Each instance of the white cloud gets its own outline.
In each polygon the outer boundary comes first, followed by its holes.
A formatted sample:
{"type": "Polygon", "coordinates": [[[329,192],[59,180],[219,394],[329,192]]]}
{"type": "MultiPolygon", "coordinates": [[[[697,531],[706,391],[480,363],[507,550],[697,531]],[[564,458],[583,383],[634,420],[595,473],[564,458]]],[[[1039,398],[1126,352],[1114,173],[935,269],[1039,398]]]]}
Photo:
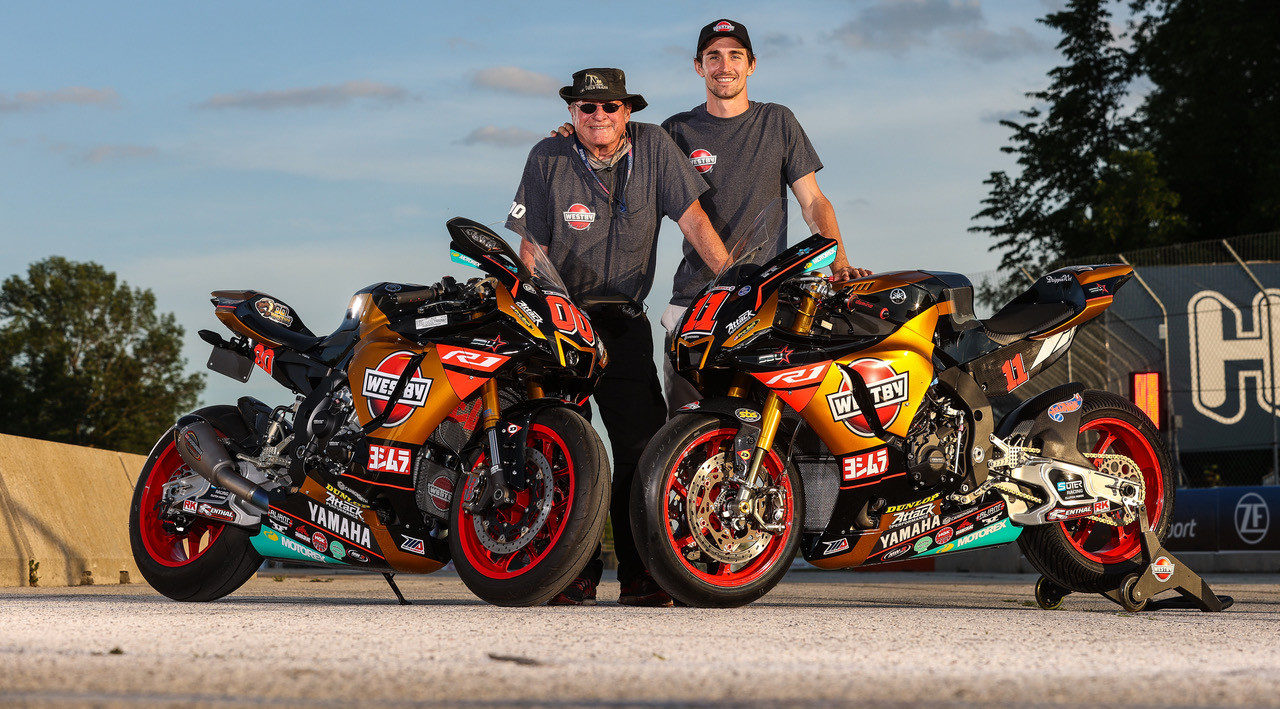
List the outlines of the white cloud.
{"type": "Polygon", "coordinates": [[[1016,26],[1003,31],[991,29],[978,0],[877,0],[859,11],[855,18],[837,28],[831,36],[850,49],[857,51],[876,51],[899,55],[915,47],[931,45],[939,40],[960,54],[986,62],[991,62],[1048,50],[1048,46],[1025,29],[1016,26]]]}
{"type": "Polygon", "coordinates": [[[9,96],[0,93],[0,112],[20,112],[44,109],[61,105],[97,106],[107,108],[116,108],[119,104],[119,97],[116,91],[110,88],[103,89],[75,86],[49,91],[33,91],[19,92],[9,96]]]}
{"type": "Polygon", "coordinates": [[[157,149],[151,146],[133,145],[128,144],[112,145],[97,145],[83,153],[80,157],[80,161],[85,163],[96,164],[112,161],[151,157],[157,154],[157,149]]]}
{"type": "Polygon", "coordinates": [[[262,91],[243,91],[216,95],[197,105],[196,108],[211,109],[240,108],[262,110],[271,110],[301,108],[317,106],[340,106],[348,104],[357,98],[382,103],[399,103],[410,97],[404,88],[384,83],[364,80],[356,80],[333,85],[262,91]]]}
{"type": "Polygon", "coordinates": [[[528,148],[545,136],[536,132],[520,128],[511,127],[501,128],[489,125],[476,128],[458,142],[465,145],[486,144],[502,147],[521,147],[528,148]]]}
{"type": "Polygon", "coordinates": [[[525,95],[554,96],[562,84],[551,76],[513,66],[499,66],[482,69],[476,72],[473,77],[473,84],[478,87],[494,90],[525,95]]]}

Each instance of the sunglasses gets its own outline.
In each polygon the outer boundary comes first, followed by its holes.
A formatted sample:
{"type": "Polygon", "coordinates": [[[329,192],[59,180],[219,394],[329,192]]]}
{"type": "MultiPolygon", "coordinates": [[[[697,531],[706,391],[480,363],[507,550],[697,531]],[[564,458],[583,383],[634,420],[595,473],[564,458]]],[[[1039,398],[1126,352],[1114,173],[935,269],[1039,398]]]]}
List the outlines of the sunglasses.
{"type": "Polygon", "coordinates": [[[620,102],[610,102],[605,104],[589,103],[580,103],[577,108],[582,114],[589,115],[594,114],[597,108],[603,109],[606,114],[613,114],[620,110],[624,104],[620,102]]]}

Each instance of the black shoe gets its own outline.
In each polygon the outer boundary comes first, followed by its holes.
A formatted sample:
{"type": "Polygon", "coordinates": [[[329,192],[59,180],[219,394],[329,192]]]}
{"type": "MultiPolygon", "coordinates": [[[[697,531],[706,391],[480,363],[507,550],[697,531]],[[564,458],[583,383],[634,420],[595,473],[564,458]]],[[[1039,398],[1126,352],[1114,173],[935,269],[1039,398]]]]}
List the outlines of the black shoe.
{"type": "Polygon", "coordinates": [[[584,577],[579,577],[547,603],[552,606],[573,606],[596,605],[596,583],[584,577]]]}
{"type": "Polygon", "coordinates": [[[670,607],[674,604],[672,599],[652,578],[646,571],[636,580],[623,584],[619,600],[620,605],[652,607],[670,607]]]}

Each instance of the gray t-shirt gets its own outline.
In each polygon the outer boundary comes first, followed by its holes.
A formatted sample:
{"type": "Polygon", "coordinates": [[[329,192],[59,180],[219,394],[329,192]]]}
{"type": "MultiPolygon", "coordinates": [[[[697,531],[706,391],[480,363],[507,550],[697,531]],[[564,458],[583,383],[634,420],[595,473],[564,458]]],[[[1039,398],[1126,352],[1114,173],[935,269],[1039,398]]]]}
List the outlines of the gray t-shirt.
{"type": "Polygon", "coordinates": [[[641,303],[652,288],[657,236],[663,215],[677,221],[708,187],[665,131],[654,124],[629,122],[628,129],[634,155],[615,164],[614,184],[622,184],[622,193],[606,194],[578,152],[576,138],[555,136],[539,141],[530,152],[506,227],[547,248],[548,256],[561,275],[572,296],[624,295],[641,303]]]}
{"type": "MultiPolygon", "coordinates": [[[[721,118],[711,115],[704,104],[669,118],[662,125],[711,188],[701,196],[701,203],[715,229],[731,252],[738,242],[749,237],[749,227],[764,208],[779,197],[785,198],[790,184],[810,173],[822,169],[822,165],[810,141],[791,111],[781,104],[753,102],[745,112],[732,118],[721,118]]],[[[688,307],[696,293],[712,279],[713,272],[686,242],[683,260],[676,271],[671,304],[688,307]]],[[[769,259],[786,246],[785,231],[774,244],[766,246],[764,257],[769,259]]]]}

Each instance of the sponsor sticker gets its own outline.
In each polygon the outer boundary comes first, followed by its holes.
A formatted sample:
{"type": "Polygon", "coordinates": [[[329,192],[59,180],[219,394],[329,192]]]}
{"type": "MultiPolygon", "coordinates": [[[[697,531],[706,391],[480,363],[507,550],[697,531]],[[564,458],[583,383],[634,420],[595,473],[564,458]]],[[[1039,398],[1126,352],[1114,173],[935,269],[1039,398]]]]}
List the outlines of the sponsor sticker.
{"type": "Polygon", "coordinates": [[[848,550],[849,546],[848,538],[842,538],[838,540],[826,542],[826,548],[823,555],[828,555],[848,550]]]}
{"type": "Polygon", "coordinates": [[[199,503],[197,510],[197,514],[207,517],[227,521],[234,521],[237,515],[232,511],[228,509],[220,507],[215,507],[206,503],[199,503]]]}
{"type": "Polygon", "coordinates": [[[326,497],[326,506],[330,507],[352,517],[361,518],[361,511],[359,507],[351,502],[342,499],[330,492],[326,497]]]}
{"type": "Polygon", "coordinates": [[[448,315],[439,315],[426,318],[415,318],[415,329],[421,330],[446,325],[448,321],[448,315]]]}
{"type": "Polygon", "coordinates": [[[447,512],[451,503],[453,491],[453,483],[445,475],[439,475],[428,484],[427,491],[433,505],[441,512],[447,512]]]}
{"type": "Polygon", "coordinates": [[[283,304],[276,301],[270,298],[261,298],[255,302],[255,308],[259,314],[263,317],[286,327],[291,326],[293,322],[293,318],[289,313],[289,308],[283,304]]]}
{"type": "Polygon", "coordinates": [[[327,550],[328,546],[328,540],[326,536],[317,530],[311,537],[312,546],[318,551],[323,552],[327,550]]]}
{"type": "Polygon", "coordinates": [[[1169,557],[1163,555],[1156,558],[1151,567],[1152,572],[1156,579],[1163,583],[1168,581],[1173,575],[1175,570],[1175,566],[1169,557]]]}
{"type": "MultiPolygon", "coordinates": [[[[382,413],[405,367],[415,353],[406,351],[399,351],[387,356],[374,368],[365,368],[361,393],[365,396],[370,415],[376,417],[382,413]]],[[[383,426],[389,428],[402,424],[426,401],[433,380],[422,377],[420,368],[415,371],[406,385],[403,392],[383,426]]]]}
{"type": "Polygon", "coordinates": [[[742,286],[735,294],[740,297],[747,295],[751,290],[752,286],[746,285],[748,286],[742,286]]]}
{"type": "Polygon", "coordinates": [[[347,555],[351,558],[357,561],[364,563],[368,561],[368,557],[355,549],[347,550],[347,555]]]}
{"type": "Polygon", "coordinates": [[[199,445],[199,437],[192,431],[188,430],[183,433],[183,440],[187,447],[190,454],[198,461],[202,459],[202,451],[199,445]]]}
{"type": "Polygon", "coordinates": [[[922,537],[914,544],[914,550],[918,553],[926,551],[932,544],[932,540],[928,537],[922,537]]]}
{"type": "Polygon", "coordinates": [[[881,555],[881,559],[885,561],[900,557],[907,553],[911,549],[911,545],[907,544],[902,545],[887,550],[881,555]]]}
{"type": "Polygon", "coordinates": [[[336,558],[343,558],[346,554],[346,549],[341,543],[335,540],[330,543],[329,550],[330,555],[336,558]]]}
{"type": "MultiPolygon", "coordinates": [[[[312,502],[308,502],[312,523],[328,530],[336,536],[342,537],[356,544],[367,547],[371,546],[370,531],[368,527],[337,512],[312,502]]],[[[317,547],[318,550],[323,551],[325,547],[317,547]]],[[[317,541],[313,535],[313,544],[317,541]]]]}
{"type": "Polygon", "coordinates": [[[527,304],[523,301],[515,301],[516,306],[535,324],[539,325],[543,322],[543,318],[538,314],[527,304]]]}
{"type": "Polygon", "coordinates": [[[1063,422],[1065,414],[1077,411],[1082,405],[1082,396],[1078,392],[1076,395],[1067,400],[1055,403],[1049,407],[1048,412],[1049,418],[1056,422],[1063,422]]]}
{"type": "Polygon", "coordinates": [[[900,288],[895,288],[890,292],[889,299],[894,304],[900,304],[906,301],[907,296],[904,290],[900,288]]]}
{"type": "Polygon", "coordinates": [[[741,421],[750,423],[758,421],[761,419],[761,414],[751,409],[745,408],[739,408],[735,410],[735,416],[741,421]]]}
{"type": "Polygon", "coordinates": [[[402,550],[419,555],[425,555],[425,546],[422,539],[409,537],[406,536],[400,547],[402,550]]]}
{"type": "Polygon", "coordinates": [[[700,408],[700,402],[696,401],[680,406],[678,411],[685,411],[696,410],[700,408]]]}
{"type": "Polygon", "coordinates": [[[1251,545],[1257,544],[1265,538],[1269,529],[1269,507],[1265,499],[1256,493],[1249,492],[1239,498],[1236,504],[1233,515],[1235,528],[1238,536],[1244,543],[1251,545]]]}
{"type": "Polygon", "coordinates": [[[884,512],[891,513],[900,512],[904,510],[936,501],[940,497],[940,493],[936,493],[925,498],[902,504],[890,506],[884,512]]]}
{"type": "Polygon", "coordinates": [[[889,466],[888,447],[882,447],[875,450],[843,458],[843,481],[850,481],[878,476],[888,471],[889,466]]]}
{"type": "Polygon", "coordinates": [[[944,527],[937,532],[934,536],[934,543],[940,546],[949,542],[952,538],[954,533],[952,527],[944,527]]]}
{"type": "Polygon", "coordinates": [[[720,21],[713,29],[714,32],[730,32],[735,29],[734,25],[727,21],[720,21]]]}
{"type": "Polygon", "coordinates": [[[197,513],[197,503],[193,500],[184,500],[182,504],[182,509],[184,513],[197,513]]]}
{"type": "Polygon", "coordinates": [[[886,429],[895,421],[909,396],[909,382],[907,373],[899,373],[884,361],[873,358],[864,358],[839,368],[842,379],[837,391],[827,396],[830,413],[835,420],[843,423],[850,430],[861,437],[874,437],[853,396],[851,380],[847,369],[851,368],[859,373],[867,385],[880,422],[886,429]]]}
{"type": "Polygon", "coordinates": [[[408,449],[369,444],[369,455],[368,470],[406,474],[410,473],[411,453],[408,449]]]}

